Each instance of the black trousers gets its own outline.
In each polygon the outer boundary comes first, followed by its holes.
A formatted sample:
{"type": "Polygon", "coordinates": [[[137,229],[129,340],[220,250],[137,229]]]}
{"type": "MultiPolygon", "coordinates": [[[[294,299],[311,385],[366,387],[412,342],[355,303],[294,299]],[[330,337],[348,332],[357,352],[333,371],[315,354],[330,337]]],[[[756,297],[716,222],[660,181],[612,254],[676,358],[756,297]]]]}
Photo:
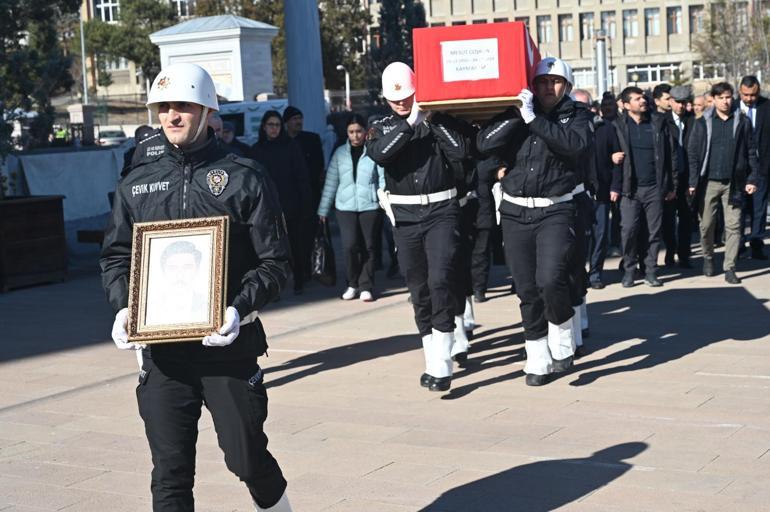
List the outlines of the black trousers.
{"type": "Polygon", "coordinates": [[[453,281],[455,288],[456,300],[455,315],[463,315],[465,308],[465,299],[473,293],[471,269],[472,254],[474,249],[477,233],[475,225],[478,207],[478,201],[472,200],[460,209],[459,222],[459,241],[456,256],[456,271],[453,281]]]}
{"type": "Polygon", "coordinates": [[[766,221],[768,202],[768,179],[761,180],[756,192],[751,195],[744,193],[744,206],[742,212],[741,220],[742,234],[743,228],[748,222],[750,229],[750,234],[743,237],[742,243],[745,243],[745,239],[749,240],[750,244],[753,249],[760,249],[764,246],[763,238],[766,225],[766,221]]]}
{"type": "Polygon", "coordinates": [[[574,201],[576,209],[575,224],[575,242],[571,257],[570,272],[572,306],[577,306],[581,305],[588,288],[588,274],[586,270],[586,264],[588,257],[588,253],[594,216],[593,209],[593,200],[589,197],[587,193],[581,193],[575,196],[574,201]]]}
{"type": "Polygon", "coordinates": [[[336,210],[336,216],[340,229],[341,241],[346,263],[347,286],[362,290],[371,291],[374,284],[374,258],[376,238],[379,234],[379,226],[381,217],[380,210],[376,210],[361,212],[346,211],[336,210]]]}
{"type": "Polygon", "coordinates": [[[444,210],[439,214],[416,223],[398,223],[394,230],[394,237],[397,247],[397,254],[400,268],[405,277],[406,283],[409,290],[414,311],[416,324],[421,336],[429,335],[434,328],[441,332],[453,332],[455,327],[456,294],[453,282],[456,265],[456,254],[459,242],[458,217],[457,210],[444,210]]]}
{"type": "Polygon", "coordinates": [[[305,263],[309,271],[310,266],[309,259],[305,260],[305,253],[307,246],[312,245],[308,242],[313,239],[317,223],[312,234],[308,235],[307,226],[301,219],[290,219],[286,218],[287,234],[292,255],[291,260],[291,265],[293,277],[293,286],[295,290],[302,290],[305,279],[305,263]]]}
{"type": "Polygon", "coordinates": [[[490,243],[491,229],[477,229],[475,241],[471,257],[471,273],[472,287],[473,291],[486,292],[488,283],[490,269],[491,245],[490,243]]]}
{"type": "Polygon", "coordinates": [[[666,250],[666,262],[673,262],[674,254],[678,256],[680,262],[689,260],[691,252],[691,236],[692,230],[691,207],[688,201],[688,183],[684,176],[680,175],[676,200],[664,202],[662,225],[662,232],[663,240],[666,250]]]}
{"type": "Polygon", "coordinates": [[[532,208],[516,207],[519,212],[516,216],[503,215],[502,228],[506,257],[516,288],[516,292],[521,302],[520,306],[525,340],[535,340],[548,336],[548,323],[562,324],[574,315],[570,291],[570,263],[575,241],[575,207],[572,201],[543,208],[532,208]]]}
{"type": "Polygon", "coordinates": [[[648,245],[644,260],[646,271],[651,272],[655,270],[661,241],[661,229],[664,201],[662,195],[657,186],[638,187],[636,193],[633,197],[625,196],[621,197],[621,225],[623,261],[623,265],[626,272],[634,272],[639,258],[638,253],[638,246],[639,242],[638,235],[643,222],[642,217],[646,220],[648,236],[648,245]]]}
{"type": "Polygon", "coordinates": [[[136,392],[140,415],[144,421],[146,434],[151,450],[153,464],[151,488],[154,512],[188,512],[194,510],[193,488],[195,469],[196,445],[201,407],[205,404],[212,416],[220,447],[224,453],[226,466],[245,483],[255,501],[263,508],[269,508],[280,499],[286,488],[286,482],[276,461],[267,449],[268,440],[262,427],[267,417],[267,395],[262,380],[262,372],[256,362],[236,361],[224,363],[196,363],[160,360],[155,361],[145,356],[136,392]]]}
{"type": "Polygon", "coordinates": [[[609,220],[610,206],[610,202],[596,201],[594,205],[594,223],[590,251],[589,282],[601,282],[603,269],[608,249],[610,234],[610,224],[609,220]]]}

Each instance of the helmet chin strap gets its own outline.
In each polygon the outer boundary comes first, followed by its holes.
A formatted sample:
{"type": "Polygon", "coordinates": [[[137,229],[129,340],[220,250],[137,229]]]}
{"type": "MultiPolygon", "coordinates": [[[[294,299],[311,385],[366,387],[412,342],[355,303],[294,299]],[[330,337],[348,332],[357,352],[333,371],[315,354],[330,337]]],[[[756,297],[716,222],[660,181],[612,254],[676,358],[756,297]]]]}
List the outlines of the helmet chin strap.
{"type": "Polygon", "coordinates": [[[203,107],[202,114],[197,131],[194,138],[194,141],[197,141],[203,130],[207,127],[208,121],[207,117],[210,110],[208,107],[203,107]]]}

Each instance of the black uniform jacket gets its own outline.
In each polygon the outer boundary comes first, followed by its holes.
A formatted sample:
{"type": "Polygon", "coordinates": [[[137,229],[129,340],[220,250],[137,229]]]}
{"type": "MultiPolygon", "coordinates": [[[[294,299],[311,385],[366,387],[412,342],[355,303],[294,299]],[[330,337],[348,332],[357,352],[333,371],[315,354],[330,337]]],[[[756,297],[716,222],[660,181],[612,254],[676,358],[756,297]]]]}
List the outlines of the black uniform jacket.
{"type": "MultiPolygon", "coordinates": [[[[666,117],[662,114],[654,112],[649,114],[653,131],[656,184],[662,196],[677,189],[678,175],[678,159],[676,153],[677,141],[669,128],[669,124],[666,117]]],[[[622,112],[613,123],[621,149],[625,154],[625,158],[619,169],[613,176],[611,190],[632,197],[636,192],[637,180],[633,164],[633,157],[629,141],[629,134],[628,123],[635,122],[622,112]]]]}
{"type": "MultiPolygon", "coordinates": [[[[529,124],[525,123],[516,107],[512,107],[493,119],[491,123],[480,131],[477,138],[477,147],[482,153],[500,156],[508,165],[508,171],[502,181],[502,188],[508,195],[522,197],[554,197],[570,193],[580,181],[579,170],[588,156],[593,143],[591,122],[594,115],[583,105],[565,97],[549,113],[545,113],[535,98],[535,119],[529,124]]],[[[500,210],[503,215],[520,216],[522,207],[503,201],[500,210]]]]}
{"type": "Polygon", "coordinates": [[[612,162],[611,154],[622,151],[621,150],[612,121],[606,120],[600,120],[595,127],[595,145],[594,149],[597,173],[596,201],[610,202],[610,187],[614,173],[620,174],[620,168],[612,162]]]}
{"type": "Polygon", "coordinates": [[[174,358],[190,360],[227,360],[256,357],[265,351],[266,343],[264,331],[256,315],[251,315],[277,296],[287,279],[290,251],[276,190],[258,162],[226,153],[212,136],[206,146],[192,153],[184,153],[170,143],[161,133],[145,140],[138,146],[132,169],[118,182],[111,219],[105,233],[100,261],[103,287],[115,312],[127,306],[133,223],[217,216],[229,216],[229,237],[226,304],[237,309],[243,322],[238,336],[232,345],[220,348],[209,348],[195,342],[152,345],[150,349],[152,358],[174,358]],[[209,178],[214,171],[225,171],[227,185],[221,191],[209,186],[209,178]]]}
{"type": "MultiPolygon", "coordinates": [[[[462,162],[469,154],[468,141],[452,127],[454,123],[449,116],[436,112],[430,119],[412,128],[405,119],[393,114],[372,123],[367,136],[366,149],[367,155],[384,168],[386,188],[391,194],[402,195],[415,195],[439,192],[456,187],[456,165],[449,164],[462,162]]],[[[394,214],[397,222],[419,222],[428,216],[446,209],[457,211],[458,206],[457,199],[431,204],[427,206],[415,205],[393,205],[394,214]]]]}

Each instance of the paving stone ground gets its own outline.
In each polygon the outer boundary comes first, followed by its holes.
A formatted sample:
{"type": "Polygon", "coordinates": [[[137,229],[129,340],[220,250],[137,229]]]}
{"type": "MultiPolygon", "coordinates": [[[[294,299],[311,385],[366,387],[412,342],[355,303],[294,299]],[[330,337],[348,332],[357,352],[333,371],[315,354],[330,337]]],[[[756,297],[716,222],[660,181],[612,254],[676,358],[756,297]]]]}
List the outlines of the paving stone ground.
{"type": "MultiPolygon", "coordinates": [[[[589,294],[591,355],[581,359],[573,370],[542,389],[526,387],[523,376],[523,344],[517,300],[509,294],[501,268],[496,269],[489,302],[475,306],[478,322],[468,367],[456,371],[451,392],[431,393],[418,386],[423,360],[404,289],[391,288],[373,304],[339,301],[336,290],[311,287],[301,301],[288,295],[261,315],[270,337],[269,357],[262,359],[271,398],[267,428],[271,449],[284,469],[296,512],[519,511],[770,511],[770,267],[741,259],[742,286],[726,285],[721,276],[705,278],[694,273],[663,272],[665,286],[656,290],[643,285],[627,290],[619,287],[617,271],[607,273],[614,284],[589,294]]],[[[137,373],[134,355],[116,350],[108,337],[112,319],[94,272],[80,271],[64,283],[13,291],[0,297],[0,511],[134,512],[150,510],[150,458],[134,396],[137,373]]],[[[196,488],[197,511],[251,511],[247,490],[225,468],[207,412],[200,423],[196,488]]]]}

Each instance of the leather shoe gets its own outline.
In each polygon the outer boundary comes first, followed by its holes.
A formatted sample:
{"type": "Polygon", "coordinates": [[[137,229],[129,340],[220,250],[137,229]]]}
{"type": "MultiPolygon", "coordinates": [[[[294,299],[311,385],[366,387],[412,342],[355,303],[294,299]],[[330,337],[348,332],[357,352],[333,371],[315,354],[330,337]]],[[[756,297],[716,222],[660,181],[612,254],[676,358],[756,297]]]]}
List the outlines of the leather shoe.
{"type": "Polygon", "coordinates": [[[588,350],[585,347],[585,345],[583,345],[576,347],[576,348],[574,356],[574,359],[578,359],[583,357],[588,354],[588,350]]]}
{"type": "Polygon", "coordinates": [[[473,295],[474,301],[476,303],[482,303],[487,301],[488,300],[484,291],[475,291],[473,295]]]}
{"type": "Polygon", "coordinates": [[[548,383],[550,379],[550,374],[543,375],[527,374],[525,381],[526,385],[531,386],[540,386],[544,385],[548,383]]]}
{"type": "Polygon", "coordinates": [[[725,281],[730,284],[739,284],[741,283],[741,279],[737,277],[737,276],[734,270],[727,270],[725,273],[725,281]]]}
{"type": "Polygon", "coordinates": [[[752,259],[759,260],[764,260],[762,261],[768,260],[768,256],[764,254],[764,253],[761,247],[759,248],[752,247],[751,256],[752,259]]]}
{"type": "Polygon", "coordinates": [[[456,362],[461,366],[465,365],[467,362],[468,356],[467,352],[460,352],[451,357],[456,362]]]}
{"type": "Polygon", "coordinates": [[[573,362],[573,356],[570,356],[564,359],[560,360],[553,359],[553,368],[554,372],[560,373],[568,370],[572,366],[573,362]]]}
{"type": "Polygon", "coordinates": [[[657,278],[657,276],[652,272],[646,274],[644,281],[648,286],[653,287],[660,287],[664,284],[657,278]]]}
{"type": "Polygon", "coordinates": [[[629,288],[634,286],[635,282],[635,273],[634,271],[630,271],[625,273],[621,283],[624,288],[629,288]]]}
{"type": "Polygon", "coordinates": [[[589,282],[592,289],[603,289],[605,286],[603,282],[599,280],[589,282]]]}
{"type": "Polygon", "coordinates": [[[441,392],[449,390],[451,386],[451,382],[452,376],[440,378],[432,377],[431,376],[432,380],[428,388],[431,391],[437,392],[441,392]]]}
{"type": "Polygon", "coordinates": [[[714,272],[714,266],[713,259],[711,258],[704,258],[703,263],[703,272],[704,276],[708,277],[712,277],[715,275],[714,272]]]}
{"type": "Polygon", "coordinates": [[[420,384],[422,387],[429,388],[434,378],[430,375],[426,373],[423,373],[420,378],[420,384]]]}

